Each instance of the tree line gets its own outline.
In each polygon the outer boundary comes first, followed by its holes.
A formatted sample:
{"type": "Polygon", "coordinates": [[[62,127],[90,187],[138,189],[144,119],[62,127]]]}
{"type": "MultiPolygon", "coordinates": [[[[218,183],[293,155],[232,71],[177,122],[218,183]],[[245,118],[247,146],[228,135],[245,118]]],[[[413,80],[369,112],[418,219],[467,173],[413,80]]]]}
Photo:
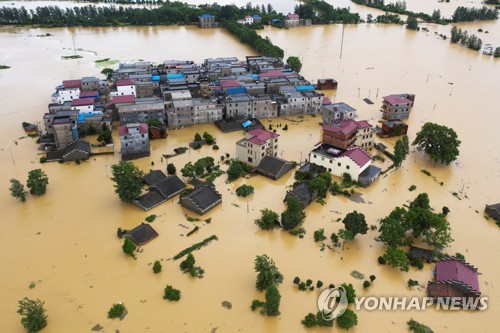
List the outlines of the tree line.
{"type": "Polygon", "coordinates": [[[453,43],[458,43],[476,51],[480,50],[482,46],[482,40],[478,37],[472,34],[468,36],[468,32],[465,30],[460,29],[454,26],[451,31],[451,35],[450,42],[453,43]]]}
{"type": "Polygon", "coordinates": [[[416,13],[406,9],[406,4],[404,1],[400,2],[385,4],[383,0],[350,0],[357,4],[379,9],[388,12],[417,17],[423,20],[423,21],[431,23],[446,24],[450,22],[466,22],[482,20],[494,20],[498,19],[499,14],[497,9],[488,8],[484,6],[481,8],[477,8],[457,7],[451,19],[442,18],[439,10],[434,10],[432,15],[422,12],[416,13]]]}
{"type": "Polygon", "coordinates": [[[326,24],[333,23],[337,23],[356,24],[360,22],[360,17],[358,13],[351,13],[348,8],[335,8],[327,2],[320,0],[300,0],[301,4],[295,6],[294,12],[299,15],[301,19],[311,19],[313,23],[322,23],[326,24]]]}

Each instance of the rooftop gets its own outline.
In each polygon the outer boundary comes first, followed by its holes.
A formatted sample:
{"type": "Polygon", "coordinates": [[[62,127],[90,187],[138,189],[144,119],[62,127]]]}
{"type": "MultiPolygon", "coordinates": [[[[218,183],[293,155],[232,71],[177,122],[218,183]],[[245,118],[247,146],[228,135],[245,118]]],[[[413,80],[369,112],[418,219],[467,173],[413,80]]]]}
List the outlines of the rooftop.
{"type": "Polygon", "coordinates": [[[94,101],[94,98],[80,98],[72,100],[71,105],[73,107],[80,106],[84,106],[93,105],[94,101]]]}
{"type": "Polygon", "coordinates": [[[410,104],[414,103],[410,100],[406,98],[399,95],[391,95],[383,97],[384,100],[393,105],[404,104],[410,104]]]}
{"type": "Polygon", "coordinates": [[[81,80],[64,80],[62,83],[62,85],[66,88],[79,88],[81,83],[81,80]]]}
{"type": "Polygon", "coordinates": [[[349,119],[350,120],[343,121],[335,125],[325,125],[323,126],[323,130],[328,132],[335,133],[341,133],[347,136],[351,134],[355,131],[356,131],[358,127],[356,121],[349,119]]]}
{"type": "Polygon", "coordinates": [[[137,245],[141,245],[145,244],[158,237],[158,233],[154,230],[152,226],[149,224],[142,223],[142,224],[129,231],[125,234],[125,237],[127,237],[133,242],[137,245]]]}
{"type": "Polygon", "coordinates": [[[466,285],[471,288],[475,291],[479,292],[478,275],[477,269],[464,262],[457,258],[449,257],[450,258],[445,258],[437,262],[436,267],[436,282],[455,280],[453,281],[458,281],[466,285]]]}
{"type": "Polygon", "coordinates": [[[131,79],[120,79],[115,82],[115,83],[117,87],[120,86],[130,86],[135,85],[135,81],[131,79]]]}
{"type": "Polygon", "coordinates": [[[134,95],[123,95],[121,96],[116,96],[112,97],[111,103],[115,104],[126,103],[134,103],[136,99],[134,95]]]}
{"type": "Polygon", "coordinates": [[[120,136],[124,136],[129,134],[129,129],[132,128],[138,128],[140,133],[147,134],[148,132],[148,125],[144,123],[131,123],[129,124],[123,125],[118,127],[118,132],[120,136]]]}
{"type": "Polygon", "coordinates": [[[196,188],[190,193],[184,197],[189,199],[193,202],[203,211],[207,209],[211,206],[222,200],[222,196],[216,191],[214,185],[205,183],[196,188]]]}
{"type": "Polygon", "coordinates": [[[158,111],[164,111],[164,103],[162,102],[153,102],[151,103],[142,103],[138,104],[122,105],[118,107],[118,109],[119,113],[126,112],[137,112],[158,111]]]}
{"type": "Polygon", "coordinates": [[[361,167],[365,166],[365,165],[371,161],[371,156],[366,152],[362,149],[358,147],[352,149],[350,149],[341,154],[342,157],[345,156],[349,157],[352,160],[358,165],[361,167]]]}
{"type": "Polygon", "coordinates": [[[272,138],[276,138],[280,136],[279,135],[275,133],[262,129],[257,128],[247,132],[247,134],[249,134],[253,136],[246,140],[254,144],[261,145],[266,143],[266,141],[272,138]]]}
{"type": "Polygon", "coordinates": [[[146,184],[150,186],[154,186],[155,185],[166,178],[167,176],[160,170],[154,170],[143,176],[143,179],[146,184]]]}
{"type": "Polygon", "coordinates": [[[354,108],[343,102],[338,102],[340,103],[336,103],[328,105],[324,105],[323,107],[329,110],[334,112],[337,111],[344,113],[344,112],[357,111],[354,108]]]}
{"type": "Polygon", "coordinates": [[[261,161],[256,170],[260,174],[272,179],[276,180],[282,177],[286,173],[292,169],[293,169],[292,163],[277,157],[269,156],[265,156],[261,161]]]}

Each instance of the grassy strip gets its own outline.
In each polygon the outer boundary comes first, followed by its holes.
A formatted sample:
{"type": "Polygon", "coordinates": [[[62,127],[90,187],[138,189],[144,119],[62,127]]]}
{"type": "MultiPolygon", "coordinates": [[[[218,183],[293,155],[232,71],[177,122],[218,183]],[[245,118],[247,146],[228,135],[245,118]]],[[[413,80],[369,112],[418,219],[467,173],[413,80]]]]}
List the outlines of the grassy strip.
{"type": "Polygon", "coordinates": [[[175,260],[179,259],[188,254],[205,246],[209,243],[214,240],[218,240],[217,236],[215,235],[213,235],[209,237],[200,242],[195,244],[190,247],[183,250],[173,257],[174,261],[175,260]]]}

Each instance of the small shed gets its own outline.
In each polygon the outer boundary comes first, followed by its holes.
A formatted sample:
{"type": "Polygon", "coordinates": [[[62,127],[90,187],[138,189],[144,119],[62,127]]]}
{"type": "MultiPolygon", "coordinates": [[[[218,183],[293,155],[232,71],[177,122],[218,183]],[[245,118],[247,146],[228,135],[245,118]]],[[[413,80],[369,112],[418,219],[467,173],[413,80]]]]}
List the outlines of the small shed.
{"type": "Polygon", "coordinates": [[[255,171],[260,174],[271,179],[276,180],[280,178],[284,175],[289,171],[293,169],[293,166],[291,162],[282,159],[277,157],[271,156],[265,156],[261,161],[255,171]]]}
{"type": "Polygon", "coordinates": [[[426,249],[414,246],[411,246],[409,252],[409,256],[415,258],[421,259],[426,261],[428,263],[434,261],[434,251],[429,249],[426,249]]]}
{"type": "Polygon", "coordinates": [[[150,224],[148,224],[142,223],[142,224],[127,232],[124,236],[128,238],[137,245],[141,245],[145,244],[158,237],[158,233],[154,230],[150,224]]]}
{"type": "Polygon", "coordinates": [[[307,182],[300,182],[302,183],[295,184],[292,190],[287,192],[284,201],[285,203],[289,197],[290,196],[295,196],[301,204],[302,208],[304,209],[308,206],[316,199],[318,195],[318,191],[312,191],[309,186],[307,182]]]}

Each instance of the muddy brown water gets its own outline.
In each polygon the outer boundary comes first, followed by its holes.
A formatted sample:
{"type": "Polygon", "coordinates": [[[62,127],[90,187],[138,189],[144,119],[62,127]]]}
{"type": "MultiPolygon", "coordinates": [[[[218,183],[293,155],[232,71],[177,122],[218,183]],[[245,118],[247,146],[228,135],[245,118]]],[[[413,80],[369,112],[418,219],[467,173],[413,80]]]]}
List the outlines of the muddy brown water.
{"type": "MultiPolygon", "coordinates": [[[[234,56],[241,58],[254,52],[223,31],[178,27],[91,29],[24,29],[4,28],[0,30],[0,62],[13,68],[0,71],[1,106],[0,111],[0,219],[1,223],[0,328],[1,332],[23,332],[16,309],[18,300],[25,296],[45,300],[50,325],[43,332],[88,332],[98,322],[105,332],[206,332],[216,328],[218,332],[289,332],[306,331],[299,322],[307,313],[316,311],[317,291],[305,293],[296,290],[291,282],[295,276],[331,283],[352,282],[359,295],[425,296],[425,291],[405,287],[409,277],[423,284],[432,279],[433,266],[426,264],[424,270],[405,273],[376,264],[385,247],[375,241],[376,232],[371,231],[347,245],[344,251],[320,251],[320,246],[313,241],[313,231],[323,227],[327,236],[343,226],[335,220],[354,210],[364,213],[369,224],[375,224],[396,206],[404,204],[421,192],[427,192],[435,210],[447,205],[455,241],[447,252],[460,252],[483,273],[479,277],[481,292],[490,298],[488,310],[480,312],[409,311],[358,311],[359,323],[353,332],[402,332],[410,317],[425,323],[438,332],[497,332],[500,297],[496,284],[500,271],[498,263],[499,227],[482,217],[484,204],[500,202],[500,117],[497,100],[500,71],[499,61],[422,33],[407,31],[401,26],[345,26],[343,54],[339,60],[341,26],[333,25],[284,30],[267,29],[261,33],[286,50],[287,55],[299,55],[304,63],[302,74],[313,81],[323,77],[333,77],[339,81],[339,90],[325,92],[332,100],[343,101],[358,109],[359,119],[369,119],[373,125],[379,120],[381,97],[391,93],[408,92],[416,94],[416,103],[409,121],[410,140],[427,120],[453,127],[462,141],[460,158],[448,167],[434,165],[424,154],[413,151],[401,168],[381,178],[369,188],[360,191],[365,204],[340,197],[328,197],[324,206],[314,202],[306,211],[306,236],[302,240],[281,231],[261,231],[252,223],[263,207],[282,212],[285,189],[293,183],[293,172],[276,182],[259,176],[226,184],[224,175],[214,182],[223,196],[223,203],[202,218],[212,217],[211,223],[187,221],[184,215],[196,216],[180,207],[175,199],[147,212],[121,202],[113,192],[110,166],[118,161],[121,156],[99,156],[81,164],[38,163],[40,152],[32,139],[24,137],[20,122],[41,120],[54,87],[64,79],[100,74],[94,60],[107,57],[124,61],[143,59],[159,62],[165,59],[192,59],[198,62],[207,57],[234,56]],[[251,300],[265,296],[255,291],[254,257],[264,252],[273,258],[286,279],[280,286],[282,299],[279,318],[266,318],[250,310],[251,300]],[[152,225],[161,236],[143,247],[136,260],[125,257],[115,233],[118,227],[131,229],[151,214],[159,215],[152,225]],[[24,203],[15,201],[8,193],[9,178],[26,179],[28,171],[39,167],[48,174],[50,181],[47,193],[41,197],[31,197],[24,203]],[[212,235],[220,239],[194,253],[198,264],[206,270],[204,279],[193,279],[180,272],[177,261],[167,260],[181,250],[212,235]],[[119,301],[125,303],[129,313],[123,321],[106,319],[110,305],[119,301]],[[349,276],[352,270],[378,276],[371,289],[363,290],[361,281],[349,276]],[[166,283],[183,291],[178,303],[163,301],[162,296],[166,283]],[[236,197],[234,189],[243,183],[255,186],[255,194],[246,200],[236,197]],[[61,60],[62,55],[71,54],[73,33],[78,48],[94,52],[82,52],[83,59],[61,60]],[[162,260],[163,272],[155,275],[150,267],[154,260],[162,260]],[[196,224],[201,229],[188,238],[187,233],[196,224]],[[232,303],[231,311],[220,305],[224,300],[232,303]],[[421,173],[421,168],[430,171],[436,180],[421,173]],[[370,106],[362,101],[368,96],[376,103],[370,106]],[[463,189],[461,201],[451,194],[463,189]],[[35,36],[48,32],[55,36],[42,38],[35,36]],[[417,191],[408,192],[410,185],[417,185],[417,191]]],[[[216,136],[220,150],[216,152],[207,147],[169,159],[179,169],[186,163],[207,155],[219,160],[223,153],[235,154],[235,141],[242,137],[241,133],[223,134],[212,124],[169,131],[169,139],[152,142],[152,157],[133,161],[142,169],[165,168],[167,161],[160,157],[187,143],[196,132],[208,131],[216,136]]],[[[320,138],[320,117],[307,116],[302,119],[271,119],[272,124],[288,124],[289,131],[281,131],[280,156],[292,160],[304,160],[311,148],[320,138]]],[[[395,140],[379,140],[390,147],[395,140]]]]}

